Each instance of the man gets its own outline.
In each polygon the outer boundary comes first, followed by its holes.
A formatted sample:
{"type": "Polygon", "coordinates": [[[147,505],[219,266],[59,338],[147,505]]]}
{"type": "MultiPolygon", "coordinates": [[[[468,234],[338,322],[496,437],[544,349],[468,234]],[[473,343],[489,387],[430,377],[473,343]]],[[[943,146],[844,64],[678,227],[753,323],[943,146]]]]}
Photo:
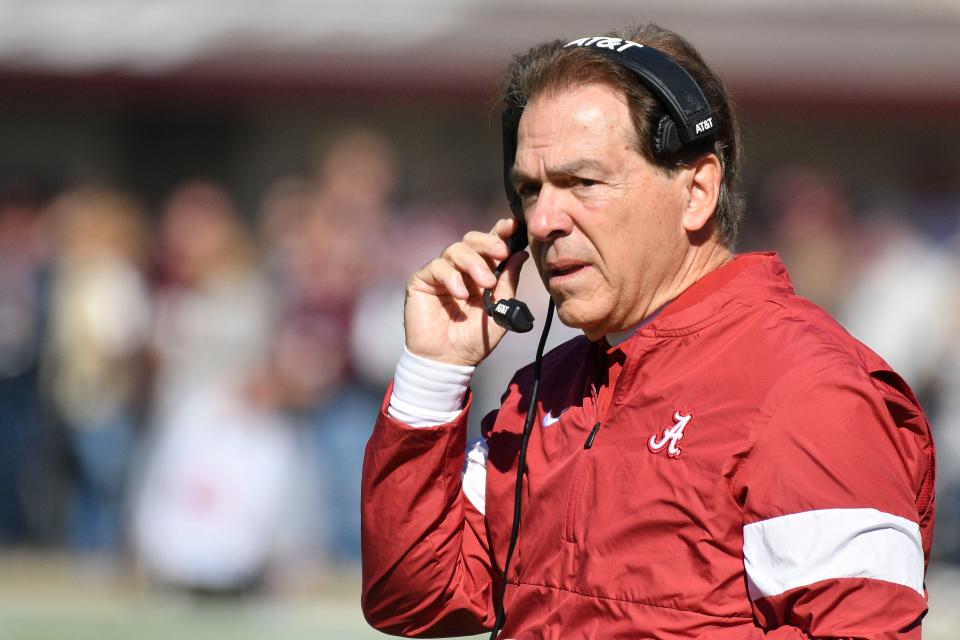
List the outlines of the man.
{"type": "Polygon", "coordinates": [[[460,635],[492,628],[501,585],[505,582],[503,638],[918,638],[926,607],[923,577],[931,543],[933,508],[933,448],[925,418],[909,388],[886,364],[811,303],[796,296],[775,254],[732,255],[742,209],[735,185],[740,162],[738,129],[722,85],[688,43],[672,32],[649,25],[614,35],[620,42],[654,47],[688,70],[709,101],[716,132],[708,143],[655,154],[664,108],[611,53],[596,49],[597,38],[541,45],[513,62],[507,103],[522,108],[511,180],[520,198],[531,254],[563,322],[585,333],[545,355],[523,477],[520,533],[505,577],[503,571],[510,542],[516,467],[533,374],[531,366],[516,373],[498,410],[484,420],[483,441],[469,449],[462,479],[469,376],[505,334],[483,311],[482,288],[493,288],[498,300],[513,295],[525,252],[510,256],[498,282],[491,269],[509,256],[507,241],[519,228],[517,220],[501,219],[489,233],[471,232],[409,279],[405,312],[406,350],[366,451],[363,491],[364,613],[382,631],[406,635],[460,635]]]}

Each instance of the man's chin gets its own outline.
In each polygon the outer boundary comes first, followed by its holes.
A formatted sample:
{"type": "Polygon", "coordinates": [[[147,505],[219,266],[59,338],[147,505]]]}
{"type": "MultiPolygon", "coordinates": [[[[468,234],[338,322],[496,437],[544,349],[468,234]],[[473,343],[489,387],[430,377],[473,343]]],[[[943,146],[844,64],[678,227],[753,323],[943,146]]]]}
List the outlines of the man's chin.
{"type": "Polygon", "coordinates": [[[556,313],[559,320],[565,325],[572,328],[580,329],[592,340],[602,337],[603,333],[599,333],[596,338],[591,336],[598,333],[598,326],[600,319],[596,314],[596,308],[591,309],[589,304],[585,304],[579,300],[568,299],[564,300],[556,301],[556,313]]]}

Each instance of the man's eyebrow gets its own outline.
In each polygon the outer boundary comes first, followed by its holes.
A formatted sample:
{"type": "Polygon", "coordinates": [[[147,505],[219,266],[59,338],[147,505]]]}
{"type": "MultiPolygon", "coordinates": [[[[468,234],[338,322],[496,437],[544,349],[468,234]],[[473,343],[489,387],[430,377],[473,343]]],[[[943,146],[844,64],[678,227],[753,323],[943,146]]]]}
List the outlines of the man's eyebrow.
{"type": "MultiPolygon", "coordinates": [[[[578,159],[573,161],[552,167],[547,167],[547,172],[548,178],[562,178],[581,174],[585,172],[593,172],[606,173],[606,168],[604,164],[599,161],[591,159],[578,159]]],[[[509,171],[509,176],[512,183],[517,184],[540,180],[521,172],[515,164],[509,171]]]]}
{"type": "Polygon", "coordinates": [[[516,185],[526,183],[535,179],[520,171],[515,163],[509,171],[509,178],[512,184],[516,185]]]}

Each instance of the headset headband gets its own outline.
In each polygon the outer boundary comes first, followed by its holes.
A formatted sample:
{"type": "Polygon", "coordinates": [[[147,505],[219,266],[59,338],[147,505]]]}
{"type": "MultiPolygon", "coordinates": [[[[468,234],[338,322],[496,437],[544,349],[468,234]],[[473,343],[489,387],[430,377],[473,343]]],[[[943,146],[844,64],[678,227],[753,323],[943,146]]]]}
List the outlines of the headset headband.
{"type": "MultiPolygon", "coordinates": [[[[656,49],[635,42],[614,37],[595,37],[581,38],[567,43],[564,47],[590,48],[608,55],[619,64],[633,72],[666,109],[676,126],[682,148],[697,142],[713,137],[714,125],[710,106],[700,87],[688,72],[671,58],[656,49]]],[[[663,149],[665,153],[671,150],[663,149]]]]}
{"type": "MultiPolygon", "coordinates": [[[[715,130],[711,108],[699,85],[685,69],[667,55],[652,47],[615,37],[595,36],[576,39],[566,44],[563,48],[589,48],[609,56],[616,63],[634,73],[637,78],[654,96],[668,112],[658,121],[653,136],[653,151],[656,156],[671,154],[696,145],[713,143],[715,130]]],[[[518,125],[524,106],[513,102],[508,95],[508,106],[502,113],[502,123],[505,188],[511,210],[518,221],[523,222],[522,201],[511,183],[510,172],[515,161],[518,125]]],[[[510,251],[518,251],[526,245],[524,237],[522,244],[518,239],[510,251]]]]}

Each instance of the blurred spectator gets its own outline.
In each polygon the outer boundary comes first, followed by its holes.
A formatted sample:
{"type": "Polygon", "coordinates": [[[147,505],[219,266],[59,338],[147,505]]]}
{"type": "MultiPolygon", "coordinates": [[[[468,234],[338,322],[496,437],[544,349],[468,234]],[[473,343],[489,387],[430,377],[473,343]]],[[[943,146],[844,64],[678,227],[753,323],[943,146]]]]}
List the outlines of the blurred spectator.
{"type": "Polygon", "coordinates": [[[780,254],[789,272],[798,293],[812,300],[834,314],[839,310],[862,257],[862,230],[857,226],[849,200],[839,180],[834,177],[805,166],[790,166],[774,172],[764,183],[760,191],[761,216],[770,221],[773,245],[780,254]]]}
{"type": "Polygon", "coordinates": [[[45,248],[40,240],[41,226],[39,222],[40,196],[34,185],[24,181],[11,181],[0,187],[0,542],[22,542],[30,532],[27,509],[24,499],[27,465],[38,451],[37,445],[40,426],[37,377],[41,340],[45,322],[48,281],[45,248]]]}
{"type": "Polygon", "coordinates": [[[158,266],[160,279],[152,344],[157,361],[153,408],[155,419],[163,422],[169,412],[194,395],[214,393],[245,393],[252,374],[264,361],[271,322],[269,292],[258,266],[253,240],[243,225],[231,199],[221,186],[206,182],[191,182],[177,189],[168,200],[159,220],[158,266]]]}
{"type": "Polygon", "coordinates": [[[955,276],[960,270],[960,235],[956,235],[950,245],[954,252],[954,277],[950,288],[944,292],[944,307],[949,313],[947,332],[939,374],[934,388],[936,401],[931,408],[932,422],[938,457],[937,478],[937,536],[934,555],[960,566],[960,284],[955,276]]]}
{"type": "Polygon", "coordinates": [[[50,331],[43,367],[43,378],[55,416],[64,427],[76,472],[76,483],[70,512],[68,538],[76,549],[106,551],[115,549],[121,541],[122,507],[126,482],[126,471],[136,432],[143,352],[150,313],[146,284],[142,272],[148,244],[144,215],[136,201],[127,194],[104,188],[84,186],[63,193],[50,206],[56,233],[56,257],[53,268],[50,331]]]}
{"type": "Polygon", "coordinates": [[[267,357],[271,325],[270,301],[266,284],[256,264],[253,245],[223,187],[206,181],[183,185],[171,195],[160,220],[160,261],[164,282],[157,301],[156,326],[153,342],[157,364],[152,420],[153,436],[134,513],[135,545],[143,568],[162,582],[202,591],[232,592],[256,586],[265,574],[283,527],[295,450],[291,428],[263,399],[255,380],[267,357]]]}
{"type": "Polygon", "coordinates": [[[398,177],[392,146],[376,132],[358,128],[344,132],[325,151],[312,181],[283,181],[268,193],[261,210],[261,229],[270,242],[267,252],[271,259],[275,290],[281,292],[280,316],[271,359],[273,393],[304,427],[321,493],[313,498],[322,505],[323,516],[317,527],[317,535],[325,539],[328,559],[351,565],[359,561],[359,489],[363,450],[382,392],[371,388],[357,373],[361,368],[352,356],[350,338],[359,298],[390,271],[393,254],[383,242],[395,213],[390,199],[398,177]]]}
{"type": "Polygon", "coordinates": [[[361,274],[363,253],[354,245],[355,253],[337,253],[337,245],[354,243],[357,238],[347,237],[352,232],[335,229],[325,211],[318,205],[315,187],[306,181],[291,179],[277,184],[268,194],[262,206],[260,224],[266,244],[267,271],[277,307],[277,326],[271,347],[271,379],[268,391],[280,405],[299,413],[323,401],[335,393],[343,378],[349,374],[349,357],[343,340],[350,327],[355,286],[362,286],[361,274]]]}
{"type": "Polygon", "coordinates": [[[922,234],[903,217],[888,214],[871,216],[869,228],[863,235],[870,238],[868,254],[862,262],[860,274],[853,284],[839,313],[839,318],[853,335],[867,344],[891,364],[919,395],[925,406],[932,410],[931,394],[942,371],[943,358],[950,346],[952,331],[960,313],[956,301],[960,263],[949,251],[922,234]]]}

